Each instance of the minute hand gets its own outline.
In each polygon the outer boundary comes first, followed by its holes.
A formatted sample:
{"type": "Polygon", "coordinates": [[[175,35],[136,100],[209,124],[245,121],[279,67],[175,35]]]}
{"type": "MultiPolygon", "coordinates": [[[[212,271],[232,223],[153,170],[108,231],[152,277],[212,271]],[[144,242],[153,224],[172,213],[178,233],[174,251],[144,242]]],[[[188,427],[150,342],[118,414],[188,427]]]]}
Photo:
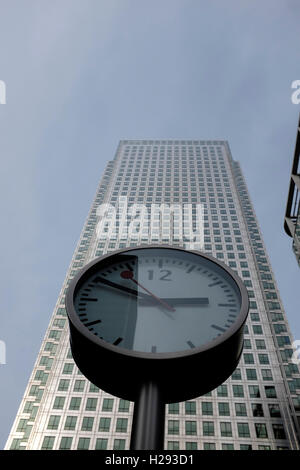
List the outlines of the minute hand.
{"type": "MultiPolygon", "coordinates": [[[[195,297],[193,298],[161,298],[161,300],[168,303],[168,304],[175,305],[194,305],[205,306],[209,305],[209,299],[205,297],[195,297]]],[[[144,297],[140,299],[139,300],[139,304],[142,305],[151,305],[153,302],[150,296],[149,298],[144,297]]]]}

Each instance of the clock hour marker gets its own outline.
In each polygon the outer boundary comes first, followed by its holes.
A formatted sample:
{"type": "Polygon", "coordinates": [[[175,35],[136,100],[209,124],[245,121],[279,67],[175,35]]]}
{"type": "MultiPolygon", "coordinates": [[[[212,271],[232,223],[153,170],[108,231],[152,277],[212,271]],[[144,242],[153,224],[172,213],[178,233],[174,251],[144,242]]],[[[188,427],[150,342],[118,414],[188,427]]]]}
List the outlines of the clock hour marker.
{"type": "Polygon", "coordinates": [[[211,325],[211,327],[219,331],[224,332],[227,330],[223,328],[216,325],[211,325]]]}
{"type": "Polygon", "coordinates": [[[222,281],[218,281],[213,283],[212,283],[207,286],[210,287],[211,287],[221,284],[222,281]]]}
{"type": "Polygon", "coordinates": [[[151,351],[152,353],[156,353],[157,351],[157,347],[156,346],[152,346],[151,351]]]}
{"type": "Polygon", "coordinates": [[[230,307],[235,306],[235,302],[234,302],[230,304],[218,304],[218,306],[223,307],[230,307]]]}
{"type": "Polygon", "coordinates": [[[87,322],[89,323],[84,323],[84,325],[88,327],[96,324],[101,323],[101,320],[94,320],[96,321],[87,322]]]}
{"type": "Polygon", "coordinates": [[[90,301],[95,302],[99,300],[96,298],[88,298],[82,297],[79,299],[85,301],[83,302],[90,301]]]}
{"type": "Polygon", "coordinates": [[[116,339],[113,343],[115,345],[117,345],[124,339],[120,337],[116,339]]]}
{"type": "Polygon", "coordinates": [[[195,266],[191,266],[186,272],[188,273],[192,272],[195,268],[195,266]]]}
{"type": "Polygon", "coordinates": [[[187,343],[190,347],[191,348],[195,348],[195,346],[192,341],[187,341],[187,343]]]}

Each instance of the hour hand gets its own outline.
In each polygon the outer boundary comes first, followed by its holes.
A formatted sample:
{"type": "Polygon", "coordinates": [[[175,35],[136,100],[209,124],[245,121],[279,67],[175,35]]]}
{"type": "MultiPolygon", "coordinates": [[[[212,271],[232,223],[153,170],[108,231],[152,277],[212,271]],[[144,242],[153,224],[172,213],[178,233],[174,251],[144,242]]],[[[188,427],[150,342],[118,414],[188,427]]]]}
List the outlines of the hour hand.
{"type": "Polygon", "coordinates": [[[126,286],[122,285],[119,284],[109,280],[101,276],[97,276],[94,280],[94,282],[118,289],[120,291],[125,293],[130,294],[138,298],[143,297],[148,297],[148,295],[139,292],[135,289],[130,288],[126,286]]]}
{"type": "MultiPolygon", "coordinates": [[[[162,298],[163,301],[168,303],[169,304],[174,306],[177,305],[191,305],[204,306],[208,306],[209,304],[209,299],[206,297],[194,297],[190,298],[186,297],[187,298],[162,298]]],[[[144,297],[140,299],[139,300],[139,305],[144,305],[144,306],[153,304],[151,297],[144,297]]]]}

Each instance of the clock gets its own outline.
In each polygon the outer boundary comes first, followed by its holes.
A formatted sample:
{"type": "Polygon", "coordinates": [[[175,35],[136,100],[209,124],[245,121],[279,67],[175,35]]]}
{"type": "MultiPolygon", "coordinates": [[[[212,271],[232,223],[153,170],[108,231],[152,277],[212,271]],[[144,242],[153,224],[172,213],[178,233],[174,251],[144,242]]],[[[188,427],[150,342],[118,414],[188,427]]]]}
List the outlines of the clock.
{"type": "Polygon", "coordinates": [[[249,306],[246,288],[236,274],[226,266],[206,254],[167,246],[148,245],[118,251],[93,260],[71,281],[66,297],[66,307],[69,320],[71,348],[74,359],[81,371],[94,383],[109,393],[134,401],[140,384],[149,379],[154,380],[161,384],[165,402],[183,401],[208,392],[224,381],[236,368],[243,347],[243,326],[246,320],[249,306]]]}

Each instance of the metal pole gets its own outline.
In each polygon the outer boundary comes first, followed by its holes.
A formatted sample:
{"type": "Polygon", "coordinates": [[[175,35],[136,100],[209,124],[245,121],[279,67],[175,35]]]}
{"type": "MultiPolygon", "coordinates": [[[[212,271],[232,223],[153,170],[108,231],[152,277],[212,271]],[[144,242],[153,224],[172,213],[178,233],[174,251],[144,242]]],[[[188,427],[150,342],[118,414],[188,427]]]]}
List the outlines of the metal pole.
{"type": "Polygon", "coordinates": [[[134,406],[134,410],[132,427],[130,447],[131,450],[163,450],[164,442],[165,407],[165,404],[163,400],[157,383],[150,381],[149,382],[142,384],[140,389],[139,394],[134,406]]]}

